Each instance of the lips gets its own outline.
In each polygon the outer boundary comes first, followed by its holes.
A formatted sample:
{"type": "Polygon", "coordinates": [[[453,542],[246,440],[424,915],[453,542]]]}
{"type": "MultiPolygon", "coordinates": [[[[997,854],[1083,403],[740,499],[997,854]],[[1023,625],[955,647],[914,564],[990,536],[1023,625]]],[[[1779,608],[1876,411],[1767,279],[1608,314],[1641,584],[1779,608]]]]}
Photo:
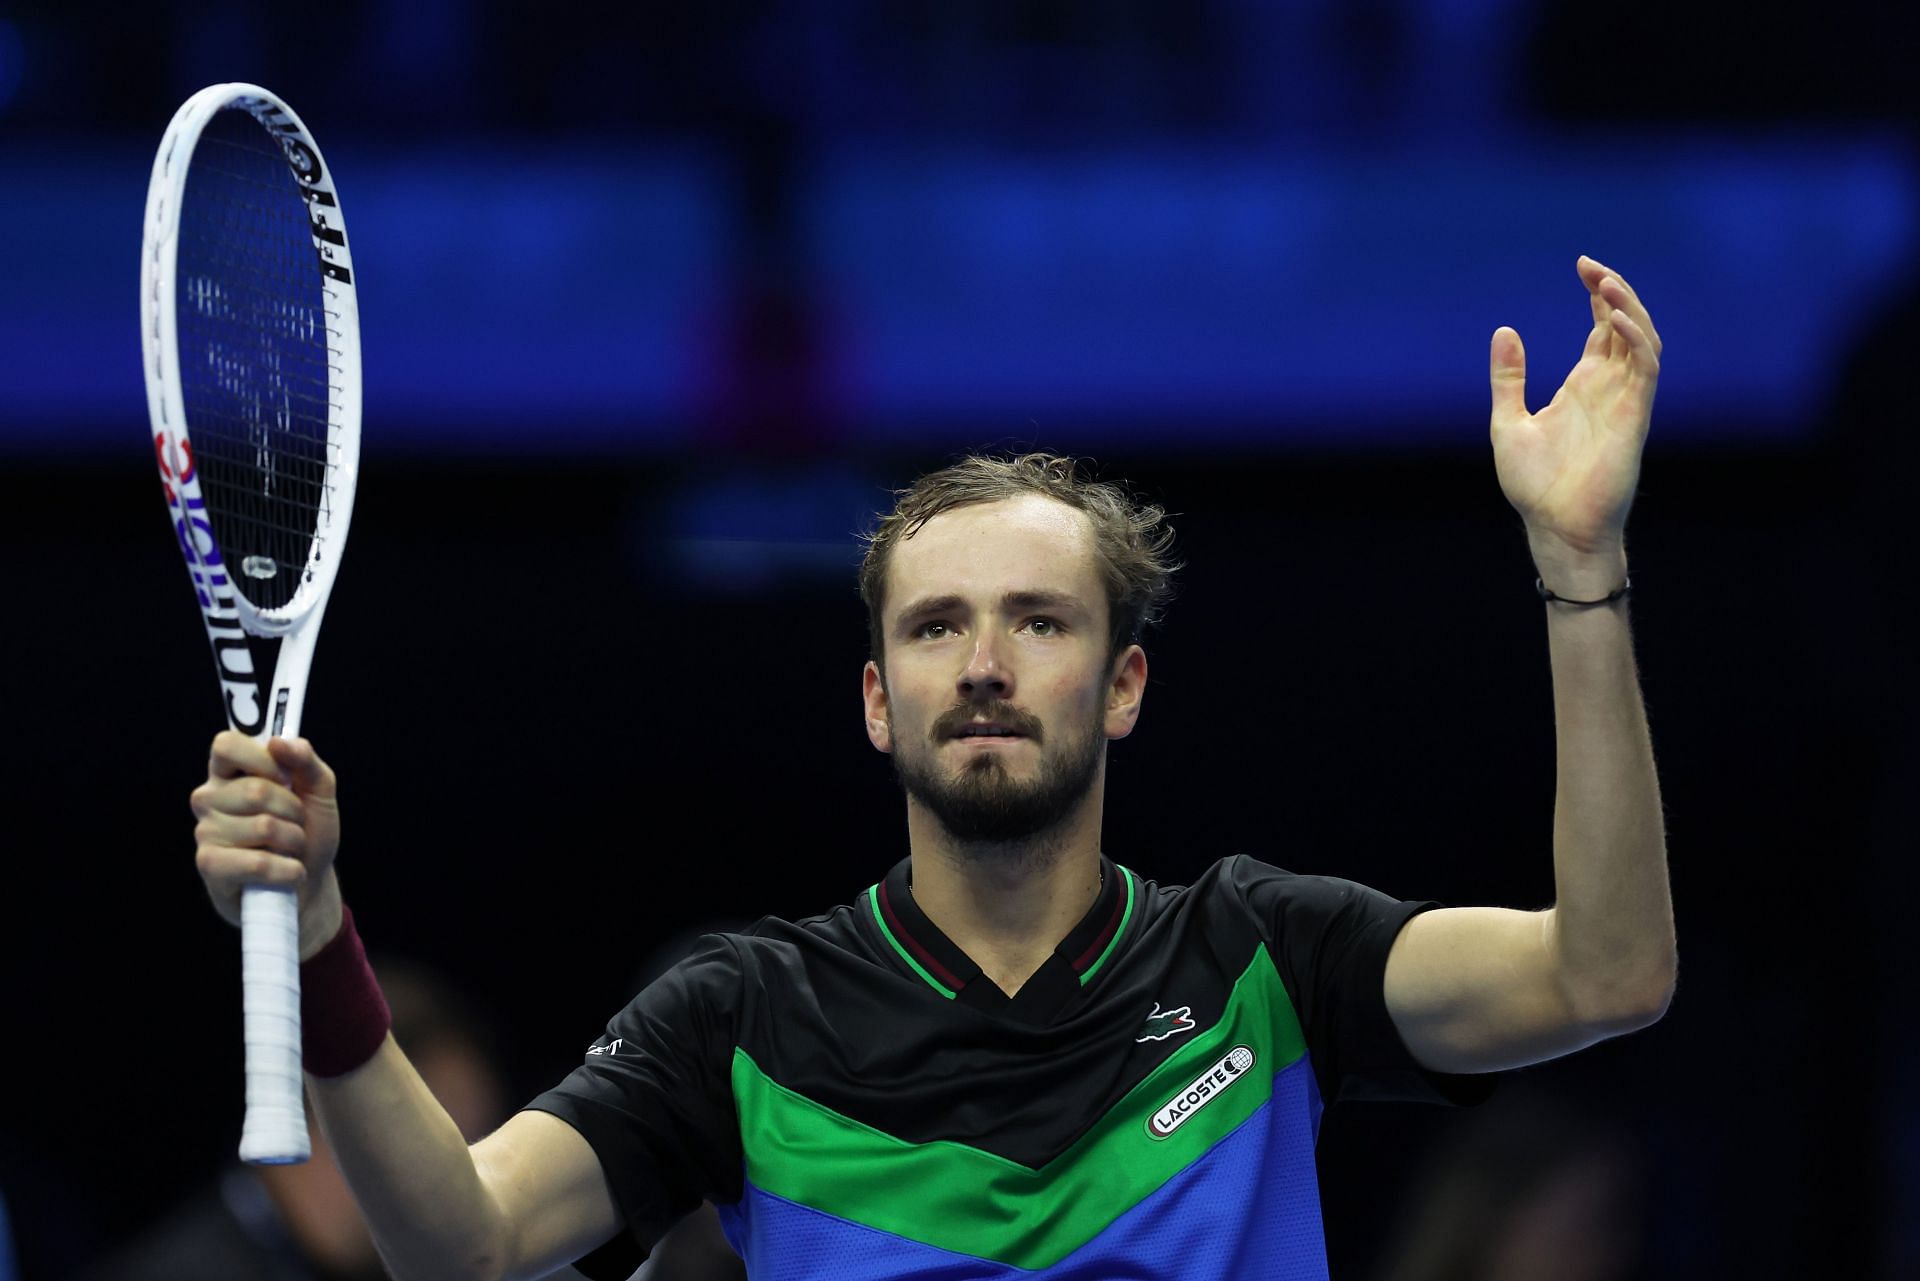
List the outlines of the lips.
{"type": "Polygon", "coordinates": [[[995,706],[966,706],[953,708],[937,719],[933,728],[935,739],[944,740],[1003,742],[1022,739],[1040,740],[1040,727],[1032,717],[1007,704],[995,706]]]}

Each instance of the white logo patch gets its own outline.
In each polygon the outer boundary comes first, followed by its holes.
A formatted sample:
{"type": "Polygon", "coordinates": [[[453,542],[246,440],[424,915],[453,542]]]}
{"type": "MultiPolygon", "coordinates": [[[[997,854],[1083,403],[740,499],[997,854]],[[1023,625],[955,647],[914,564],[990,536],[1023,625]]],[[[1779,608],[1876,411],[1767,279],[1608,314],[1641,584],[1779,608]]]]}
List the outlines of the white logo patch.
{"type": "Polygon", "coordinates": [[[1236,1045],[1148,1117],[1146,1127],[1153,1139],[1167,1138],[1196,1113],[1243,1077],[1255,1065],[1256,1057],[1252,1049],[1244,1045],[1236,1045]]]}
{"type": "Polygon", "coordinates": [[[616,1038],[606,1045],[596,1044],[589,1047],[587,1051],[588,1055],[617,1054],[623,1044],[623,1038],[616,1038]]]}

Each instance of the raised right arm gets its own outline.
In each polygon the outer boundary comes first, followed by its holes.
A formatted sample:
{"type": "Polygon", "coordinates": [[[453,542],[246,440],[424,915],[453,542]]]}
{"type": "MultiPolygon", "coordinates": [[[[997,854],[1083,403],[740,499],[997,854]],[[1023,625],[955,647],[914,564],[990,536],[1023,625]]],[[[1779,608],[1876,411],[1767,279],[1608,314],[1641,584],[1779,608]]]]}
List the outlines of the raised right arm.
{"type": "MultiPolygon", "coordinates": [[[[547,1113],[524,1111],[471,1148],[389,1034],[370,1059],[337,1077],[306,1076],[308,1098],[387,1267],[399,1281],[476,1281],[543,1276],[620,1232],[622,1221],[594,1150],[574,1128],[547,1113]]],[[[198,867],[220,915],[237,925],[241,887],[252,883],[299,887],[302,962],[312,958],[342,928],[341,900],[333,864],[340,834],[334,774],[303,739],[271,740],[266,747],[230,730],[214,738],[207,783],[194,791],[198,867]]]]}

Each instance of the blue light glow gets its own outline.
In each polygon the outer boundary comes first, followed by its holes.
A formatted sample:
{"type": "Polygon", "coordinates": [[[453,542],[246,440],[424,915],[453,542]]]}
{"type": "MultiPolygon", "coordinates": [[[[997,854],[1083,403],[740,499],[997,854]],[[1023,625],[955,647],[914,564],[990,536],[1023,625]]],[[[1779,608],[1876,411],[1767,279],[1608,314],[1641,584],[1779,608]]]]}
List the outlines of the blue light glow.
{"type": "MultiPolygon", "coordinates": [[[[1708,139],[1305,154],[1129,147],[1069,158],[957,149],[823,156],[801,182],[801,238],[818,329],[798,349],[817,352],[832,411],[813,442],[944,450],[1018,433],[1058,445],[1121,439],[1136,447],[1381,447],[1408,441],[1483,445],[1486,344],[1496,325],[1515,325],[1528,346],[1532,403],[1544,402],[1577,355],[1590,319],[1573,258],[1586,251],[1621,270],[1648,301],[1670,352],[1660,394],[1662,430],[1675,436],[1755,443],[1809,433],[1859,325],[1909,277],[1915,259],[1916,177],[1900,146],[1872,136],[1812,138],[1708,139]]],[[[329,144],[361,278],[368,447],[518,453],[655,451],[707,443],[724,389],[757,386],[736,345],[742,276],[725,167],[701,150],[472,147],[409,153],[345,141],[329,144]]],[[[10,239],[31,247],[0,274],[1,448],[122,448],[144,420],[133,282],[148,156],[132,148],[14,148],[0,156],[6,182],[34,199],[7,201],[10,239]]]]}

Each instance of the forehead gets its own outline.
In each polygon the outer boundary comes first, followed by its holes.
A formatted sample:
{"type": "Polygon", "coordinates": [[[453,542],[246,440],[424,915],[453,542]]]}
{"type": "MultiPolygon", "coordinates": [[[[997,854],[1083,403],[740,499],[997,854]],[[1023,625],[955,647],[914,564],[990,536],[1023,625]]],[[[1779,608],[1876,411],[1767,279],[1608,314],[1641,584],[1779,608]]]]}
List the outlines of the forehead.
{"type": "Polygon", "coordinates": [[[1033,494],[951,509],[931,519],[912,536],[895,547],[888,570],[887,603],[895,610],[914,599],[947,594],[995,599],[1014,591],[1055,591],[1081,598],[1092,608],[1104,603],[1105,595],[1091,522],[1082,511],[1044,495],[1033,494]]]}

